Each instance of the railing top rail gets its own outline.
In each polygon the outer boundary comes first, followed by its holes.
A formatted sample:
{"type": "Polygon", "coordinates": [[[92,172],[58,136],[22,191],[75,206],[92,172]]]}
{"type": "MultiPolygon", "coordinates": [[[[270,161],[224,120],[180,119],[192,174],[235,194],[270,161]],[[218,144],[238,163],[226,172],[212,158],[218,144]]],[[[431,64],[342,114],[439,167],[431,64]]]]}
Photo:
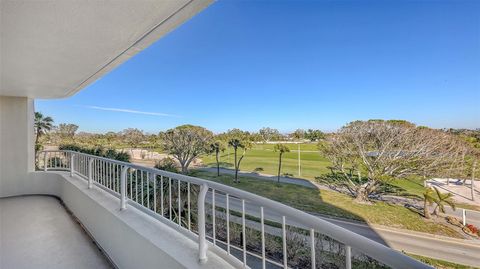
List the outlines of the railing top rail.
{"type": "Polygon", "coordinates": [[[236,196],[237,198],[252,202],[256,204],[282,213],[288,219],[293,220],[303,225],[314,229],[319,232],[356,249],[369,256],[385,264],[394,268],[433,268],[386,246],[339,226],[302,211],[264,197],[232,187],[215,182],[198,178],[134,164],[88,154],[69,150],[44,150],[43,152],[64,152],[82,155],[139,170],[141,170],[155,174],[199,185],[206,185],[210,188],[236,196]]]}

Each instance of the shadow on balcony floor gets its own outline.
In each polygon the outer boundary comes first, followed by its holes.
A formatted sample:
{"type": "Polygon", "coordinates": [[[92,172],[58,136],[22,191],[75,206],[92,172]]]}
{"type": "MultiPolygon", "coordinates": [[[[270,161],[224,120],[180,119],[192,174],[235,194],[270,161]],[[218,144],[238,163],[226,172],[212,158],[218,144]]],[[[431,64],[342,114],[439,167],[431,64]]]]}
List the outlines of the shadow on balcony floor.
{"type": "Polygon", "coordinates": [[[46,196],[20,196],[0,199],[0,237],[2,242],[0,246],[0,268],[14,268],[18,269],[27,268],[47,268],[51,269],[60,268],[113,268],[90,238],[79,225],[68,213],[57,198],[46,196]]]}

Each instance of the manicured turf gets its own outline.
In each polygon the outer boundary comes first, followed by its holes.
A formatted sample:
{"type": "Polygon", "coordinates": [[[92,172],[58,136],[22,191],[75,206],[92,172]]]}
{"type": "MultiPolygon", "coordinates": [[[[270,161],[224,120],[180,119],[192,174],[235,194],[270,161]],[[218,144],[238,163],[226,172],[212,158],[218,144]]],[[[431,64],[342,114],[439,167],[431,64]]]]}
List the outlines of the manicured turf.
{"type": "Polygon", "coordinates": [[[423,199],[423,194],[425,191],[423,180],[423,178],[419,177],[411,177],[413,178],[397,179],[396,179],[388,183],[398,188],[395,194],[403,196],[408,196],[412,198],[423,199]]]}
{"type": "MultiPolygon", "coordinates": [[[[273,151],[274,144],[255,144],[252,149],[248,150],[244,158],[241,163],[240,169],[243,171],[253,171],[257,168],[263,168],[263,173],[276,175],[278,171],[278,153],[273,151]]],[[[306,144],[300,144],[301,156],[301,178],[313,180],[315,177],[329,172],[328,166],[331,164],[326,158],[320,155],[316,143],[310,143],[306,144]]],[[[299,177],[298,172],[298,156],[297,145],[293,144],[287,144],[292,152],[285,153],[283,157],[282,173],[287,173],[295,177],[299,177]]],[[[234,156],[232,148],[228,148],[225,152],[221,153],[220,160],[222,168],[234,168],[234,156]]],[[[208,155],[201,158],[204,164],[208,166],[216,166],[215,157],[216,156],[208,155]]]]}
{"type": "MultiPolygon", "coordinates": [[[[304,178],[313,181],[316,177],[330,173],[329,167],[331,164],[325,157],[320,154],[316,143],[308,143],[306,144],[300,144],[301,154],[301,176],[298,175],[298,146],[294,144],[287,144],[292,151],[284,155],[282,163],[282,174],[288,173],[294,177],[304,178]]],[[[257,168],[262,168],[261,173],[276,175],[278,172],[278,153],[273,151],[274,144],[255,144],[253,148],[248,151],[241,163],[240,170],[245,171],[253,171],[257,168]]],[[[408,196],[413,198],[422,199],[424,190],[422,177],[407,179],[396,179],[389,183],[391,185],[395,187],[394,193],[398,195],[408,196]]],[[[233,169],[234,165],[233,163],[234,157],[232,148],[228,148],[225,152],[221,153],[220,159],[221,167],[233,169]]],[[[216,167],[215,157],[211,155],[201,157],[204,164],[211,167],[216,167]]]]}
{"type": "Polygon", "coordinates": [[[283,203],[304,211],[334,216],[397,228],[406,229],[422,232],[461,238],[461,236],[454,230],[444,225],[427,221],[418,214],[400,206],[390,205],[382,202],[378,202],[372,205],[367,205],[355,203],[351,197],[334,191],[322,190],[318,190],[290,184],[279,184],[248,177],[240,177],[241,183],[233,183],[233,177],[229,175],[222,175],[216,178],[215,174],[201,171],[191,171],[192,175],[198,177],[218,182],[254,193],[283,203]]]}

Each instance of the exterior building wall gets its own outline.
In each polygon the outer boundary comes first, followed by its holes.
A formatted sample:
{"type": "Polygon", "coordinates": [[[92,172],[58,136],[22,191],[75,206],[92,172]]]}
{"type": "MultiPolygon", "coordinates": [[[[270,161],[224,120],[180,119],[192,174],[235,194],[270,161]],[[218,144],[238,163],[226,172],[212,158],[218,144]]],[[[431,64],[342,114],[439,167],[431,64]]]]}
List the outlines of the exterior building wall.
{"type": "Polygon", "coordinates": [[[62,200],[64,204],[80,222],[117,268],[157,268],[220,269],[241,268],[237,261],[236,266],[228,262],[226,258],[212,251],[208,251],[208,260],[204,265],[198,261],[198,245],[195,238],[184,233],[168,224],[168,220],[164,221],[156,219],[140,211],[129,204],[126,210],[120,210],[120,202],[116,197],[102,190],[98,186],[88,189],[87,181],[76,176],[71,177],[69,172],[44,172],[39,171],[28,174],[28,184],[25,188],[24,193],[40,194],[56,196],[62,200]]]}
{"type": "Polygon", "coordinates": [[[23,188],[26,183],[28,173],[34,171],[34,108],[33,99],[25,97],[14,97],[0,96],[0,197],[12,196],[16,195],[23,194],[23,188]]]}

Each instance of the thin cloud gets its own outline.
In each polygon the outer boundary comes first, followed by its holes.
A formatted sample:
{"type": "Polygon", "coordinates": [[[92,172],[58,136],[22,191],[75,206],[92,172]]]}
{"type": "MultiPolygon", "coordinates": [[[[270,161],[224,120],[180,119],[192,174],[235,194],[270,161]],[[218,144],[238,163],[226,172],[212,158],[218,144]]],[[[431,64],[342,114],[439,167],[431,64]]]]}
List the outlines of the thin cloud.
{"type": "Polygon", "coordinates": [[[165,117],[180,117],[177,115],[170,114],[155,112],[151,112],[135,110],[130,109],[116,108],[103,107],[95,106],[81,106],[81,107],[98,110],[109,111],[126,113],[137,114],[147,115],[165,117]]]}

